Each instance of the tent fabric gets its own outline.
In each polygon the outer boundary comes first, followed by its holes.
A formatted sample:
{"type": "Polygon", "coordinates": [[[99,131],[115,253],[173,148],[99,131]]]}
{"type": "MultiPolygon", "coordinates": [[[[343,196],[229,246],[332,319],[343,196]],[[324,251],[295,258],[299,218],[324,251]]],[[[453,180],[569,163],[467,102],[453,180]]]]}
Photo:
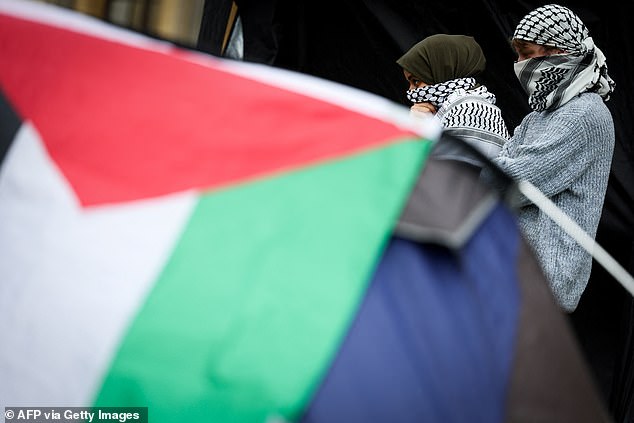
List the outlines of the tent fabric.
{"type": "MultiPolygon", "coordinates": [[[[499,201],[494,193],[481,184],[474,184],[476,177],[472,167],[453,160],[430,160],[425,169],[425,179],[420,177],[415,185],[395,228],[395,234],[412,240],[440,245],[458,250],[470,239],[499,201]],[[431,179],[437,182],[431,186],[425,180],[431,179]]],[[[444,134],[436,144],[432,154],[450,143],[453,147],[458,141],[444,134]]]]}
{"type": "MultiPolygon", "coordinates": [[[[554,301],[533,254],[520,235],[513,213],[498,201],[486,211],[462,244],[447,243],[443,237],[421,237],[421,232],[397,230],[379,263],[347,336],[302,420],[306,422],[333,421],[359,422],[366,421],[510,422],[533,421],[576,421],[585,422],[610,421],[572,333],[567,329],[567,322],[554,301]]],[[[466,192],[488,191],[458,162],[431,157],[428,161],[409,200],[410,204],[435,203],[436,210],[458,208],[464,213],[459,220],[450,212],[435,215],[433,219],[420,221],[427,229],[423,234],[445,233],[449,227],[458,230],[473,218],[463,212],[476,208],[483,196],[475,195],[458,206],[455,196],[437,194],[446,181],[459,181],[466,192]]]]}
{"type": "MultiPolygon", "coordinates": [[[[511,66],[516,57],[509,45],[515,26],[525,14],[544,3],[535,1],[511,2],[496,0],[429,2],[406,0],[397,2],[357,0],[344,2],[281,1],[258,2],[258,9],[266,13],[254,14],[249,2],[237,2],[243,16],[245,60],[263,62],[340,82],[375,93],[405,105],[409,104],[405,96],[407,86],[396,60],[419,40],[436,33],[472,35],[482,47],[487,59],[487,70],[480,80],[494,93],[508,127],[512,130],[529,111],[525,94],[516,79],[511,66]],[[274,49],[262,47],[262,40],[272,40],[274,49]]],[[[558,3],[575,11],[587,26],[593,39],[606,55],[610,74],[616,83],[616,89],[607,105],[615,120],[616,141],[607,193],[596,238],[630,273],[634,273],[634,144],[633,110],[629,104],[629,93],[634,92],[634,56],[627,47],[634,38],[633,28],[620,3],[613,0],[601,4],[584,0],[571,0],[558,3]]],[[[621,324],[633,313],[634,306],[629,294],[610,276],[595,264],[585,293],[576,312],[571,315],[571,320],[606,398],[611,403],[617,421],[622,421],[631,403],[634,376],[622,378],[622,370],[628,368],[626,357],[634,351],[634,345],[629,341],[632,325],[621,324]]],[[[199,48],[209,52],[208,39],[201,33],[199,48]]],[[[202,22],[215,22],[219,17],[206,14],[202,22]]],[[[217,3],[223,0],[206,0],[217,3]]]]}
{"type": "Polygon", "coordinates": [[[508,211],[492,213],[463,251],[457,254],[446,248],[396,238],[392,239],[375,273],[365,299],[330,371],[320,388],[303,421],[308,422],[332,421],[363,422],[372,421],[501,422],[506,411],[505,402],[513,359],[520,298],[514,268],[518,238],[515,222],[508,211]],[[497,262],[501,255],[505,264],[485,273],[478,271],[482,263],[497,262]]]}
{"type": "MultiPolygon", "coordinates": [[[[517,260],[520,295],[523,299],[517,331],[515,363],[508,393],[506,418],[508,422],[525,421],[614,421],[613,416],[607,416],[605,411],[592,399],[602,395],[596,388],[594,374],[577,371],[579,366],[586,368],[586,360],[584,356],[573,352],[578,351],[579,345],[574,333],[564,329],[571,329],[568,321],[555,305],[548,285],[539,281],[539,266],[529,245],[524,244],[519,247],[517,260]],[[537,410],[531,418],[526,418],[528,410],[537,410]],[[589,377],[593,383],[588,383],[589,377]]],[[[605,400],[601,398],[600,403],[606,405],[605,400]]]]}

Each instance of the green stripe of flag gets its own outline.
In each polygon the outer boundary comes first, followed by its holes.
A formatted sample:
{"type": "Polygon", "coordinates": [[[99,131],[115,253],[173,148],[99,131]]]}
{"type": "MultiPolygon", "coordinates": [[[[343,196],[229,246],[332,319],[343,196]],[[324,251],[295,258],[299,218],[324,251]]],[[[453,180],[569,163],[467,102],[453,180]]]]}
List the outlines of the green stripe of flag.
{"type": "Polygon", "coordinates": [[[152,422],[264,422],[271,415],[295,418],[306,405],[328,366],[355,312],[377,259],[428,152],[431,142],[405,141],[350,157],[202,196],[190,221],[163,272],[124,338],[96,400],[96,405],[127,406],[148,406],[152,422]]]}

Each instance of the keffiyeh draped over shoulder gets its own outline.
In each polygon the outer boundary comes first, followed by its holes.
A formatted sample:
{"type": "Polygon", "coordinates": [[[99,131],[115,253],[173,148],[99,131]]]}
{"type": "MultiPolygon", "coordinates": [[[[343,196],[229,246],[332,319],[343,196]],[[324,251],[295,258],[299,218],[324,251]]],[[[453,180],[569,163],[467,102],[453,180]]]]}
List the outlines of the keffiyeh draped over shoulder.
{"type": "MultiPolygon", "coordinates": [[[[502,147],[510,137],[508,130],[499,108],[495,105],[496,101],[495,95],[487,90],[485,86],[479,85],[465,89],[459,88],[449,95],[438,111],[436,115],[447,132],[462,139],[476,148],[486,156],[491,159],[497,156],[502,147]]],[[[481,160],[471,157],[462,157],[462,160],[478,166],[482,165],[481,160]]],[[[448,158],[459,158],[448,151],[443,155],[448,158]]],[[[441,153],[438,148],[437,152],[441,153]]]]}
{"type": "Polygon", "coordinates": [[[615,82],[609,77],[605,56],[595,44],[586,27],[577,15],[568,8],[554,4],[550,4],[535,9],[523,18],[515,30],[513,38],[537,44],[562,49],[565,53],[523,60],[515,64],[515,72],[521,84],[529,96],[529,104],[533,110],[540,111],[556,108],[564,104],[577,95],[584,92],[597,92],[606,102],[614,89],[615,82]]]}

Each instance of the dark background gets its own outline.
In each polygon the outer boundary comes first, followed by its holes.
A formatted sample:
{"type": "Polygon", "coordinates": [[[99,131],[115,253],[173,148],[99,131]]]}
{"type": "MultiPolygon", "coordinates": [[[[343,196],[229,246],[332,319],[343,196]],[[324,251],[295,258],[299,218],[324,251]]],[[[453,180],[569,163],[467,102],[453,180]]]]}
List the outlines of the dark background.
{"type": "MultiPolygon", "coordinates": [[[[438,33],[472,35],[482,47],[487,58],[487,71],[481,80],[494,94],[511,131],[529,111],[525,95],[515,77],[512,66],[515,56],[509,45],[509,40],[518,21],[532,9],[551,2],[537,1],[468,0],[446,1],[380,0],[236,0],[244,34],[244,60],[263,63],[321,77],[372,92],[408,106],[405,94],[407,85],[395,60],[414,44],[427,36],[438,33]]],[[[616,141],[611,174],[597,239],[630,273],[634,273],[634,114],[628,102],[633,91],[634,53],[632,46],[634,35],[629,3],[614,0],[594,1],[559,1],[573,10],[587,25],[594,40],[606,55],[610,76],[616,81],[616,89],[608,104],[615,121],[616,141]]],[[[616,421],[630,421],[629,411],[634,383],[634,356],[632,344],[633,310],[631,296],[595,262],[590,282],[577,311],[571,315],[571,321],[601,389],[616,421]]],[[[220,56],[231,4],[228,0],[206,0],[197,49],[220,56]]]]}

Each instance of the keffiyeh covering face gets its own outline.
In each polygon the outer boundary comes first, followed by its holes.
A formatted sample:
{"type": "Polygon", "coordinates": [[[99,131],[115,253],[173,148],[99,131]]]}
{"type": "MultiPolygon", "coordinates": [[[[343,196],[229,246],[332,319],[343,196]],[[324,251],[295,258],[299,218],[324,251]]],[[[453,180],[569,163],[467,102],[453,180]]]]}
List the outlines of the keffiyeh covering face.
{"type": "Polygon", "coordinates": [[[407,98],[413,103],[432,103],[438,110],[443,104],[447,98],[447,97],[459,89],[469,90],[475,87],[477,83],[474,78],[458,78],[452,80],[432,85],[428,85],[407,91],[407,98]]]}
{"type": "MultiPolygon", "coordinates": [[[[454,135],[463,137],[469,143],[473,143],[480,150],[490,158],[495,157],[504,143],[509,139],[509,134],[500,110],[495,106],[496,98],[486,87],[478,84],[474,78],[459,78],[446,82],[427,86],[408,91],[408,99],[414,103],[424,102],[433,104],[437,109],[436,116],[446,130],[451,130],[454,135]]],[[[438,157],[456,158],[462,155],[445,151],[437,150],[438,157]]],[[[480,166],[481,161],[462,158],[461,160],[480,166]]]]}
{"type": "Polygon", "coordinates": [[[522,86],[529,96],[529,105],[533,110],[540,111],[556,108],[564,104],[577,95],[586,91],[599,93],[606,102],[614,88],[614,81],[609,77],[605,56],[594,43],[585,25],[571,10],[562,6],[552,4],[537,8],[522,19],[515,31],[513,38],[551,47],[562,49],[566,53],[542,57],[532,58],[515,63],[515,72],[522,86]]]}

